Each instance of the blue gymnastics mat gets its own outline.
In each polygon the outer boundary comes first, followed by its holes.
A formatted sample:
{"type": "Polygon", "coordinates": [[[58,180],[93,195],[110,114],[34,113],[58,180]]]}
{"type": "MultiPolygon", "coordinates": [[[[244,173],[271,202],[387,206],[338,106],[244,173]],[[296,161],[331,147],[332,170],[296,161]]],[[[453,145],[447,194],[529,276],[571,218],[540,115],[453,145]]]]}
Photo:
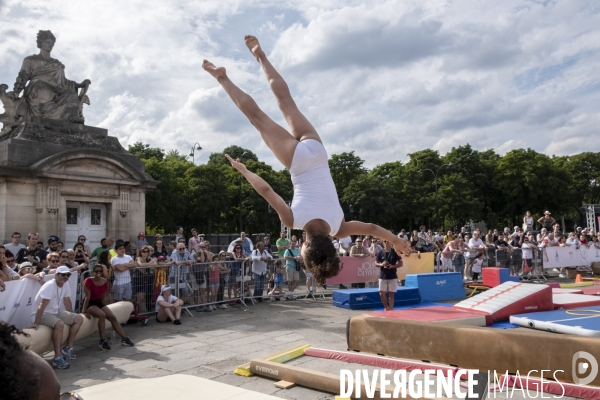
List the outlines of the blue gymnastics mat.
{"type": "Polygon", "coordinates": [[[448,273],[434,273],[412,274],[407,275],[405,281],[405,286],[418,288],[421,300],[425,302],[432,302],[448,300],[461,299],[465,299],[465,293],[462,274],[457,272],[452,272],[448,273]]]}
{"type": "Polygon", "coordinates": [[[591,306],[589,307],[579,308],[530,313],[514,315],[510,317],[510,323],[524,327],[558,333],[590,337],[600,337],[600,306],[591,306]]]}
{"type": "MultiPolygon", "coordinates": [[[[363,289],[357,289],[335,290],[332,295],[333,305],[338,307],[355,310],[360,309],[367,309],[380,308],[382,304],[378,288],[367,288],[363,289]]],[[[394,298],[394,306],[399,306],[416,304],[420,303],[419,292],[417,288],[398,287],[397,291],[394,298]]]]}

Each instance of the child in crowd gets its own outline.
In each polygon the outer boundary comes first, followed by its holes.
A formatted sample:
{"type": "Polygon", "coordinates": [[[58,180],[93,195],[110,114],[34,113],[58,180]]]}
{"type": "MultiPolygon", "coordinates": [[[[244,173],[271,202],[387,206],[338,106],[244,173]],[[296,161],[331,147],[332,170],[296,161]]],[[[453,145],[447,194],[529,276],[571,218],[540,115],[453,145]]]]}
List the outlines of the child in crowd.
{"type": "Polygon", "coordinates": [[[473,262],[472,267],[472,280],[475,284],[478,281],[480,273],[481,273],[483,264],[484,254],[480,252],[477,256],[473,262]]]}
{"type": "Polygon", "coordinates": [[[274,260],[275,271],[274,286],[272,290],[267,295],[270,296],[270,300],[275,301],[275,293],[277,293],[279,297],[280,301],[285,301],[285,297],[283,294],[283,287],[284,283],[283,274],[285,273],[286,269],[283,264],[281,259],[274,260]]]}

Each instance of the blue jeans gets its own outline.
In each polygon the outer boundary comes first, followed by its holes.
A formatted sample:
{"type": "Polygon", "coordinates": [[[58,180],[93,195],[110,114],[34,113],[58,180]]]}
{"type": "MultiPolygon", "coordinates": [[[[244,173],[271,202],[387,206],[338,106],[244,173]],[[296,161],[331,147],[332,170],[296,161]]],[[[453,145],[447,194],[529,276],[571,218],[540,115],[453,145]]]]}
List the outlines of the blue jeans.
{"type": "Polygon", "coordinates": [[[254,273],[255,286],[254,290],[253,297],[260,297],[262,298],[264,292],[265,276],[266,275],[261,275],[254,273]]]}

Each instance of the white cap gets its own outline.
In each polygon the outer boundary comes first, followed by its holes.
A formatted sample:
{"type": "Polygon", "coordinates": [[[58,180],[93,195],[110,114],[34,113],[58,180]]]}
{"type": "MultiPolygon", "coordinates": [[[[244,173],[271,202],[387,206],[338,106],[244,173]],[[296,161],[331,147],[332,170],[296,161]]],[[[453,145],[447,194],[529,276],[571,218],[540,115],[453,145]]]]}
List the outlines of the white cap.
{"type": "Polygon", "coordinates": [[[63,274],[70,273],[70,269],[66,266],[59,266],[56,271],[57,274],[63,274]]]}

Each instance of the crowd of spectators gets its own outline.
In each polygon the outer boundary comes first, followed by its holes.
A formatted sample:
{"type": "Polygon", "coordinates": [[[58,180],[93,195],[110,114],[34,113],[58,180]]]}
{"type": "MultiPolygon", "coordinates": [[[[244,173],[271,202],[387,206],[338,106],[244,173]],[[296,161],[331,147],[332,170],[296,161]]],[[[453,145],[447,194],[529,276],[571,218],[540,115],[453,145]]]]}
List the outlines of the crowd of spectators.
{"type": "MultiPolygon", "coordinates": [[[[561,231],[561,226],[551,215],[550,211],[545,211],[544,215],[536,221],[532,216],[528,210],[523,218],[523,226],[514,226],[512,232],[509,227],[505,227],[501,232],[496,229],[489,229],[484,236],[479,229],[474,229],[471,235],[464,226],[459,232],[447,231],[445,235],[441,229],[435,232],[423,226],[412,232],[410,239],[413,249],[418,252],[436,252],[436,265],[440,272],[452,271],[461,272],[466,280],[478,281],[482,263],[493,257],[496,266],[510,268],[511,275],[518,275],[524,277],[531,276],[535,257],[539,258],[540,250],[549,247],[558,246],[563,247],[574,246],[578,248],[582,246],[600,248],[600,243],[597,233],[592,229],[577,227],[573,231],[566,234],[561,231]],[[540,229],[538,233],[534,230],[536,222],[540,229]]],[[[562,278],[566,278],[565,268],[554,271],[562,278]]],[[[579,270],[588,270],[588,267],[578,267],[579,270]]]]}
{"type": "MultiPolygon", "coordinates": [[[[192,305],[196,312],[212,312],[242,303],[241,293],[261,303],[265,295],[272,301],[296,300],[302,272],[306,279],[307,296],[313,293],[313,280],[300,255],[301,246],[307,240],[304,233],[300,239],[282,232],[273,246],[268,236],[255,243],[243,232],[226,249],[213,254],[209,242],[192,229],[188,240],[179,226],[175,240],[165,243],[161,235],[154,235],[153,246],[149,244],[144,233],[140,232],[134,243],[109,237],[103,238],[100,247],[92,250],[86,244],[86,237],[82,235],[72,247],[65,249],[57,236],[51,235],[44,246],[37,233],[28,233],[26,244],[21,244],[21,233],[13,232],[10,243],[0,246],[0,290],[4,290],[8,281],[29,279],[39,282],[40,288],[32,317],[33,329],[41,324],[63,329],[64,323],[71,326],[66,346],[60,347],[60,340],[55,338],[55,368],[66,368],[75,357],[72,342],[83,320],[74,312],[79,311],[98,318],[101,350],[111,350],[104,331],[107,320],[126,346],[133,345],[107,305],[120,301],[131,301],[139,312],[155,313],[157,322],[181,325],[181,310],[192,305]],[[71,304],[70,286],[65,284],[74,272],[79,272],[78,290],[82,293],[76,304],[71,304]],[[47,275],[55,275],[48,281],[47,275]]],[[[416,253],[435,252],[437,271],[456,271],[462,273],[465,280],[478,281],[484,261],[495,255],[496,266],[511,267],[511,273],[526,276],[532,272],[533,262],[538,249],[555,246],[593,247],[600,249],[600,240],[593,230],[578,228],[566,235],[548,211],[537,222],[529,212],[523,218],[523,225],[501,231],[489,229],[484,236],[478,228],[470,232],[464,226],[458,231],[431,230],[423,226],[409,233],[402,229],[397,236],[409,240],[416,253]],[[539,233],[534,231],[536,223],[541,227],[539,233]]],[[[402,266],[402,261],[389,242],[371,236],[361,237],[331,238],[341,257],[376,257],[375,266],[381,268],[379,287],[383,305],[389,309],[393,304],[393,293],[398,282],[396,269],[402,266]]],[[[352,283],[352,287],[365,287],[364,283],[352,283]]],[[[564,277],[565,270],[555,271],[564,277]]]]}

